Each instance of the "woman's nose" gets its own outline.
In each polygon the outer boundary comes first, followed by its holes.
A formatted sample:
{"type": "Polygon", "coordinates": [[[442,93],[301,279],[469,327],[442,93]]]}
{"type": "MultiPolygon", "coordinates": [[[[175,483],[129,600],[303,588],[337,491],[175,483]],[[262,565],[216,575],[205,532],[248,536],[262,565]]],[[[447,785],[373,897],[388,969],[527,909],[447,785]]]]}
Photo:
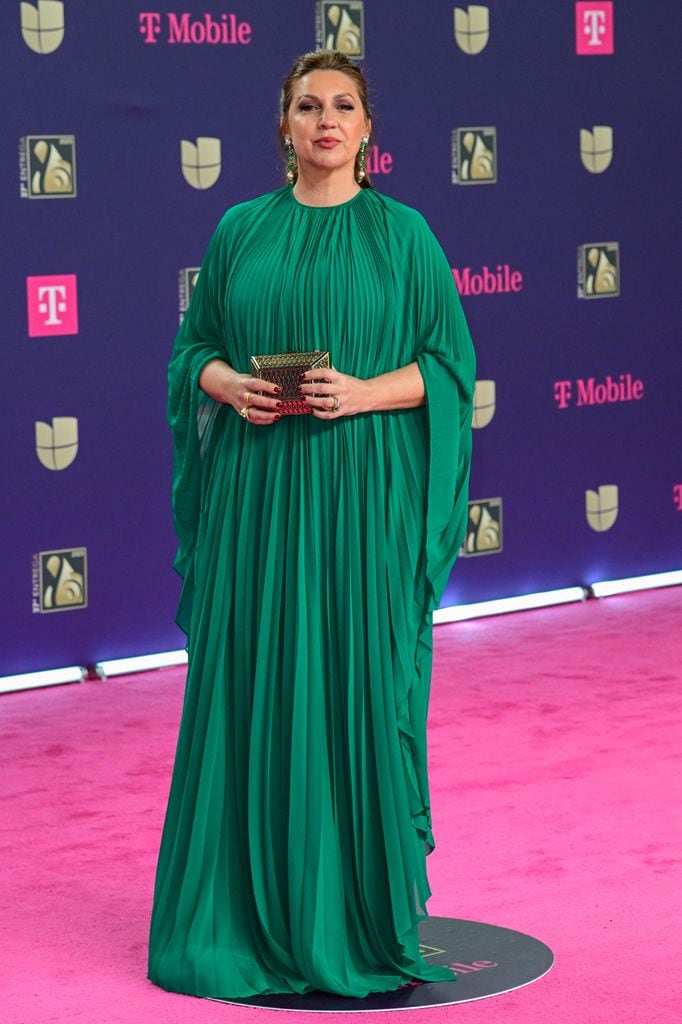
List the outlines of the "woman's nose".
{"type": "Polygon", "coordinates": [[[332,110],[322,110],[320,114],[320,126],[324,128],[329,128],[334,126],[336,122],[335,121],[332,110]]]}

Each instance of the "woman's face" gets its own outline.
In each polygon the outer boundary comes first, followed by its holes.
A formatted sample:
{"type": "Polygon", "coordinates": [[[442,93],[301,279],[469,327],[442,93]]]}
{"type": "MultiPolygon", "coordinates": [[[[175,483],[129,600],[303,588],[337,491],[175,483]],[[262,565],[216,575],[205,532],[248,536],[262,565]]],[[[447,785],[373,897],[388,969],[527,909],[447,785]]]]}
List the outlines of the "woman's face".
{"type": "Polygon", "coordinates": [[[371,123],[367,120],[352,78],[339,71],[319,70],[308,73],[295,83],[291,105],[284,120],[284,129],[291,139],[299,163],[299,174],[327,170],[331,171],[346,167],[352,175],[363,135],[370,135],[371,123]]]}

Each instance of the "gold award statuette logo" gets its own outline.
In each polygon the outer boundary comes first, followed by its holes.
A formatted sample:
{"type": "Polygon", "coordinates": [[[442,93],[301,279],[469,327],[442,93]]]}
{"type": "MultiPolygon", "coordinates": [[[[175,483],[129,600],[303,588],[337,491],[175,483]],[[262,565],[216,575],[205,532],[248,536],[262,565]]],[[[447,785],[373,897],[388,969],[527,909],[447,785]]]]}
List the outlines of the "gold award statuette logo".
{"type": "Polygon", "coordinates": [[[464,53],[475,56],[484,50],[488,42],[490,33],[489,24],[489,8],[482,5],[469,5],[466,9],[455,7],[454,12],[454,31],[457,44],[464,53]]]}
{"type": "Polygon", "coordinates": [[[180,269],[179,276],[179,310],[180,321],[181,323],[188,308],[198,280],[200,271],[200,267],[188,267],[180,269]]]}
{"type": "Polygon", "coordinates": [[[597,174],[603,173],[610,165],[613,157],[613,130],[611,126],[603,125],[595,125],[592,130],[580,129],[580,157],[585,169],[592,173],[597,174]]]}
{"type": "Polygon", "coordinates": [[[490,498],[469,502],[468,509],[468,521],[462,555],[469,556],[498,553],[502,551],[502,498],[490,498]]]}
{"type": "Polygon", "coordinates": [[[492,420],[495,414],[496,408],[496,385],[494,380],[477,380],[475,384],[473,407],[472,427],[475,429],[481,429],[487,426],[492,420]]]}
{"type": "Polygon", "coordinates": [[[471,127],[454,129],[452,136],[452,183],[461,185],[480,184],[492,184],[497,182],[497,154],[496,127],[471,127]]]}
{"type": "Polygon", "coordinates": [[[204,190],[212,187],[216,182],[221,172],[221,144],[220,139],[212,137],[198,137],[195,143],[185,140],[181,140],[181,164],[183,176],[188,184],[197,190],[204,190]]]}
{"type": "Polygon", "coordinates": [[[69,467],[74,461],[78,452],[79,443],[78,434],[78,419],[74,417],[53,417],[51,425],[41,421],[35,421],[35,446],[36,454],[40,462],[47,470],[60,471],[69,467]]]}
{"type": "Polygon", "coordinates": [[[64,6],[61,0],[38,0],[37,4],[22,1],[20,5],[20,21],[23,40],[32,51],[39,54],[47,54],[55,51],[62,43],[64,36],[64,6]]]}
{"type": "Polygon", "coordinates": [[[56,135],[28,135],[21,140],[20,155],[21,191],[22,197],[37,198],[72,198],[76,196],[76,178],[75,137],[71,135],[62,136],[56,135]]]}
{"type": "Polygon", "coordinates": [[[337,50],[355,59],[364,59],[365,53],[364,26],[364,3],[360,0],[350,0],[350,2],[336,3],[329,0],[319,0],[317,8],[317,48],[337,50]]]}
{"type": "Polygon", "coordinates": [[[40,612],[56,612],[87,607],[87,553],[85,548],[41,552],[37,555],[39,578],[38,607],[33,607],[40,612]]]}
{"type": "Polygon", "coordinates": [[[613,526],[617,519],[619,511],[619,490],[617,485],[600,485],[597,491],[589,489],[585,491],[585,511],[588,524],[596,532],[606,532],[613,526]]]}
{"type": "Polygon", "coordinates": [[[592,299],[620,296],[619,244],[615,242],[586,243],[578,248],[578,297],[584,299],[592,299]]]}

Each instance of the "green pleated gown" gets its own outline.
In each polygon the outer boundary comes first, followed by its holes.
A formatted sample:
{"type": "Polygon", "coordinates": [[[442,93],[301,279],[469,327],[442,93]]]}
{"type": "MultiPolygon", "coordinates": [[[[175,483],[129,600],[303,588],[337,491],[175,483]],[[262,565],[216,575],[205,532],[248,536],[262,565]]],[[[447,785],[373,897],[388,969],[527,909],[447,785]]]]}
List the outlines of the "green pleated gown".
{"type": "Polygon", "coordinates": [[[418,924],[427,914],[426,854],[433,848],[426,757],[426,724],[431,668],[431,620],[462,539],[466,518],[474,360],[471,342],[448,262],[421,214],[368,188],[338,207],[306,207],[286,187],[228,210],[210,241],[192,300],[175,342],[170,369],[169,417],[175,441],[174,512],[180,545],[175,566],[184,578],[178,621],[188,635],[189,665],[181,724],[158,862],[150,933],[148,978],[167,990],[221,999],[320,990],[358,998],[409,982],[454,979],[448,968],[427,963],[419,953],[418,924]],[[249,372],[251,354],[327,348],[337,370],[366,379],[417,361],[427,389],[425,407],[319,420],[310,415],[285,417],[271,426],[253,426],[203,393],[196,382],[206,361],[219,356],[240,372],[249,372]]]}

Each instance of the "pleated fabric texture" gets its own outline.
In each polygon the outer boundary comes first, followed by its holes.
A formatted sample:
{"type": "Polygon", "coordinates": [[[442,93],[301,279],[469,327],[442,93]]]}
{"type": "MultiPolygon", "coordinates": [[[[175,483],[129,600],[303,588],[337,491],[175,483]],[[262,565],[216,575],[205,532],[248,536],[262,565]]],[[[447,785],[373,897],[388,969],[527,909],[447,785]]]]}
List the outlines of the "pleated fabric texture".
{"type": "Polygon", "coordinates": [[[180,544],[175,565],[184,581],[177,621],[188,634],[189,665],[180,730],[157,868],[150,936],[148,978],[169,991],[222,998],[318,990],[359,997],[416,980],[455,980],[448,968],[427,963],[419,952],[418,928],[429,894],[425,856],[433,847],[426,756],[426,726],[431,670],[431,614],[440,598],[465,530],[475,357],[448,261],[420,214],[367,188],[339,207],[305,207],[285,188],[228,210],[211,239],[192,300],[177,337],[170,366],[169,418],[175,439],[174,514],[180,544]],[[217,357],[248,373],[251,354],[329,348],[336,369],[366,379],[417,360],[426,383],[426,407],[320,421],[311,416],[285,417],[270,427],[254,427],[200,392],[197,379],[207,360],[217,357]]]}

